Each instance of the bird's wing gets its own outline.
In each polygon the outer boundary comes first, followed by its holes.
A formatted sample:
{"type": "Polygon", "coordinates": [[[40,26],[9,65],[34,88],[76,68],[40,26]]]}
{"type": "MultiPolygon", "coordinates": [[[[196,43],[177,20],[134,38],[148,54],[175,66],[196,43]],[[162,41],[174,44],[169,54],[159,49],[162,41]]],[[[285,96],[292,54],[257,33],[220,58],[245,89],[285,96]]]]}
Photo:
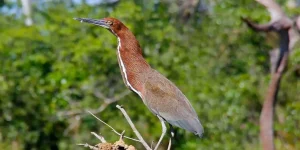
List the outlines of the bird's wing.
{"type": "Polygon", "coordinates": [[[203,132],[203,128],[201,124],[195,111],[188,100],[182,92],[170,81],[158,72],[154,71],[155,75],[151,75],[145,83],[144,88],[145,96],[144,101],[151,111],[158,115],[159,115],[172,125],[180,127],[195,133],[195,134],[201,136],[203,132]]]}

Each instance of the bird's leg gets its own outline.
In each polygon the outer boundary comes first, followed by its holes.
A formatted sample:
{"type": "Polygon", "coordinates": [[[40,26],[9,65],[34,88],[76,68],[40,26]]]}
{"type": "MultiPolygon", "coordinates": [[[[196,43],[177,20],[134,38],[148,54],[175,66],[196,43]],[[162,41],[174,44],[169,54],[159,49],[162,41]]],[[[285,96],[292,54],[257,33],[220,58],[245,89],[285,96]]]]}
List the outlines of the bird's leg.
{"type": "Polygon", "coordinates": [[[168,146],[167,150],[171,150],[172,141],[172,137],[170,137],[168,146]]]}
{"type": "Polygon", "coordinates": [[[158,115],[157,116],[159,119],[161,123],[162,127],[162,134],[157,144],[154,149],[154,150],[158,150],[157,149],[161,142],[166,132],[166,128],[167,130],[165,123],[164,124],[164,119],[162,118],[158,115]]]}
{"type": "Polygon", "coordinates": [[[174,138],[175,135],[173,126],[170,124],[169,123],[170,128],[171,138],[174,138]]]}
{"type": "Polygon", "coordinates": [[[173,126],[170,124],[169,124],[171,136],[169,140],[169,142],[167,150],[170,150],[171,148],[172,142],[172,138],[174,138],[174,134],[175,135],[173,126]]]}

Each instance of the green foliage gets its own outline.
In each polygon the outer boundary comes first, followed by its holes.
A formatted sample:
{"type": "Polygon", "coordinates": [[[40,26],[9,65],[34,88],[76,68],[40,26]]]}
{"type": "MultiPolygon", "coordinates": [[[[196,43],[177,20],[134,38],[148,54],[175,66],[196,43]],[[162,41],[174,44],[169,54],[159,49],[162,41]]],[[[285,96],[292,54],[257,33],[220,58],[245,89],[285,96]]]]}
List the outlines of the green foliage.
{"type": "MultiPolygon", "coordinates": [[[[101,5],[93,7],[85,4],[72,6],[68,6],[64,3],[59,4],[51,3],[44,8],[36,8],[34,14],[35,23],[32,27],[23,26],[23,20],[14,15],[0,15],[0,112],[0,146],[10,148],[13,142],[19,143],[21,149],[78,149],[77,143],[91,142],[98,143],[90,134],[91,131],[101,132],[109,142],[118,138],[112,131],[89,115],[77,116],[70,116],[59,115],[59,112],[98,108],[103,102],[95,93],[100,92],[109,97],[117,96],[125,90],[118,66],[116,54],[117,40],[111,33],[99,27],[74,21],[72,17],[79,17],[100,18],[108,16],[119,18],[133,31],[143,48],[144,55],[149,63],[176,84],[190,100],[196,110],[205,129],[205,137],[201,139],[181,129],[176,129],[176,140],[174,144],[174,149],[251,149],[259,149],[258,124],[261,106],[269,80],[269,65],[268,50],[278,45],[266,44],[265,39],[266,35],[253,32],[240,21],[241,16],[245,17],[250,16],[260,22],[267,22],[269,17],[266,10],[255,2],[249,0],[243,1],[215,1],[216,5],[208,6],[212,9],[206,14],[196,14],[194,18],[186,22],[179,19],[174,12],[169,12],[167,3],[156,4],[139,1],[121,1],[115,5],[101,5]]],[[[300,133],[297,126],[300,122],[298,115],[300,111],[299,74],[295,73],[296,66],[300,64],[300,50],[298,45],[291,56],[289,69],[284,77],[279,95],[275,127],[277,135],[276,144],[281,147],[300,148],[299,141],[300,133]]],[[[157,118],[148,111],[138,96],[132,93],[117,103],[123,105],[147,141],[156,141],[160,135],[161,128],[157,118]]],[[[105,121],[120,131],[126,130],[126,135],[134,137],[134,135],[120,112],[115,108],[115,104],[111,104],[99,116],[105,121]]],[[[128,141],[130,143],[142,148],[140,144],[128,141]]],[[[164,146],[167,146],[167,140],[164,140],[164,146]]]]}

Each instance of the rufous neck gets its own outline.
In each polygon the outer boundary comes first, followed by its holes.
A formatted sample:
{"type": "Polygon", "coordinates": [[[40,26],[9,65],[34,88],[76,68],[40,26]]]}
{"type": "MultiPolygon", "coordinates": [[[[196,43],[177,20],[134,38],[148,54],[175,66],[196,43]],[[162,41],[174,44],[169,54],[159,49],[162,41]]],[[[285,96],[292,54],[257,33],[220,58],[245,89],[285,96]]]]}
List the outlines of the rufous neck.
{"type": "Polygon", "coordinates": [[[147,79],[147,75],[151,69],[150,65],[149,65],[143,57],[141,48],[133,33],[128,30],[128,31],[117,32],[119,33],[117,34],[118,40],[118,58],[123,78],[125,82],[125,84],[135,91],[141,91],[142,89],[142,84],[141,82],[146,80],[147,79]]]}
{"type": "Polygon", "coordinates": [[[119,41],[118,41],[121,45],[121,49],[119,50],[124,51],[128,51],[132,53],[136,53],[134,54],[139,55],[142,57],[143,57],[142,54],[142,50],[139,43],[132,32],[128,29],[126,28],[122,30],[117,33],[116,32],[116,37],[117,35],[119,41]]]}

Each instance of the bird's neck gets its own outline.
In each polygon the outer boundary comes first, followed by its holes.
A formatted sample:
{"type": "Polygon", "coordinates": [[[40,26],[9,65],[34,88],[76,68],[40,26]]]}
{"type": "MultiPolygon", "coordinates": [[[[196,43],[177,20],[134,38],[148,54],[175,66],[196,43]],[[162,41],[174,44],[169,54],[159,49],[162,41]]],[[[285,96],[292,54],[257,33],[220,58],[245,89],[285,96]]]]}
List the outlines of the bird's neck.
{"type": "Polygon", "coordinates": [[[117,50],[118,59],[123,79],[126,85],[127,86],[132,90],[141,96],[140,92],[141,93],[143,89],[143,83],[146,79],[147,75],[151,69],[150,65],[148,64],[142,55],[142,51],[138,41],[136,39],[134,35],[128,29],[127,31],[122,33],[122,32],[117,34],[118,40],[118,52],[117,50]]]}

